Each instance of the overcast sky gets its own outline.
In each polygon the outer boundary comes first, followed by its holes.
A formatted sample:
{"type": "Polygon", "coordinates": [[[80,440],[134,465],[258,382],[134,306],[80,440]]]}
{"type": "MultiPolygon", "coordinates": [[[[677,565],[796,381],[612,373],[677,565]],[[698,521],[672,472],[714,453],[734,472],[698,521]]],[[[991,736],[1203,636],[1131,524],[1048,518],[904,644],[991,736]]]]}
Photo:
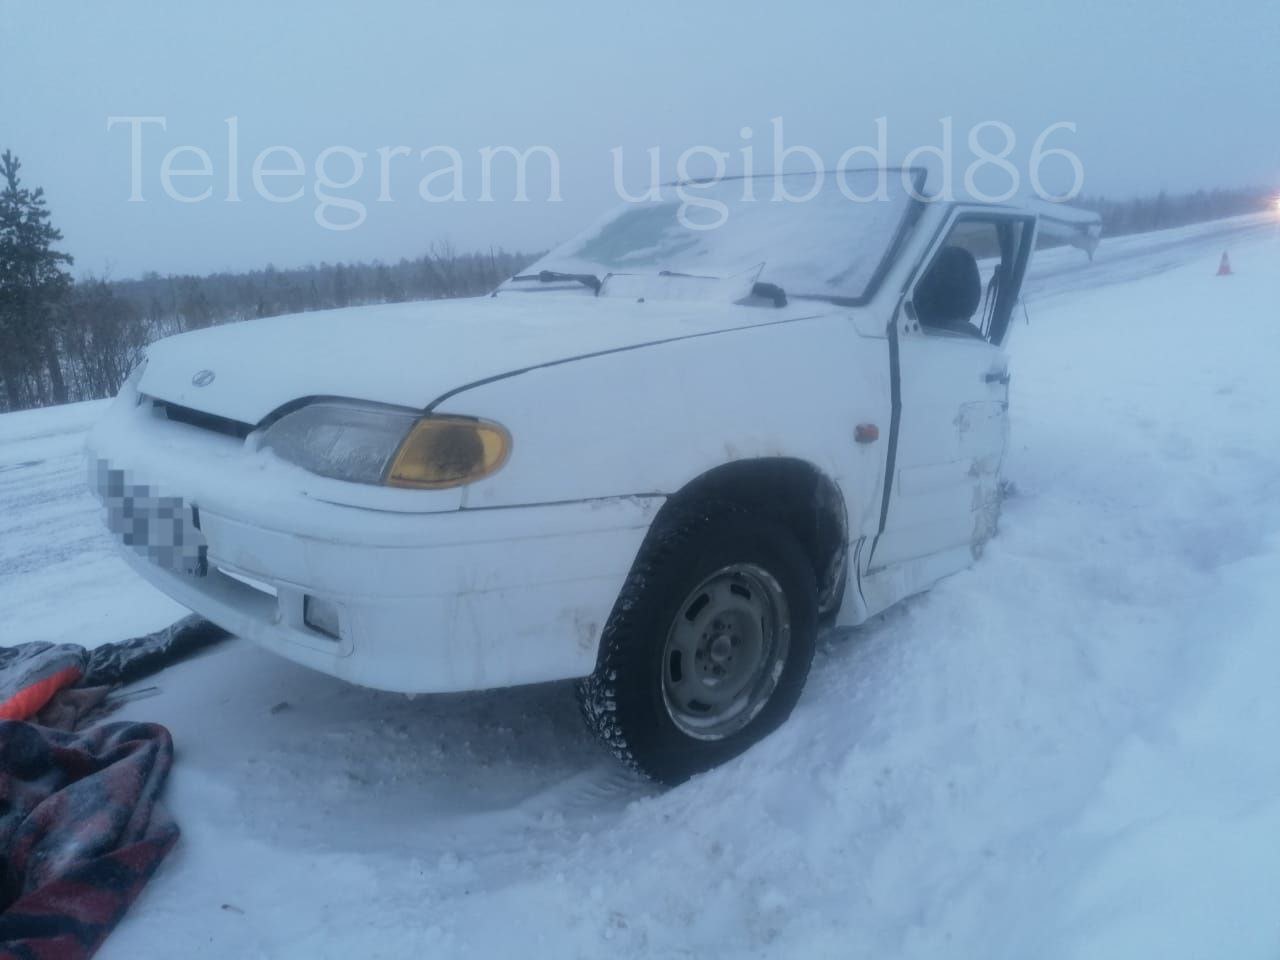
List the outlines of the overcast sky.
{"type": "MultiPolygon", "coordinates": [[[[637,191],[648,181],[646,148],[660,145],[663,177],[674,176],[680,152],[699,143],[730,152],[730,170],[741,169],[741,149],[753,146],[757,171],[771,168],[773,118],[781,117],[787,145],[809,145],[831,164],[849,147],[877,145],[877,118],[885,117],[890,162],[942,139],[942,117],[952,118],[954,178],[976,160],[965,140],[975,123],[1008,123],[1018,140],[1011,159],[1025,184],[1035,137],[1055,123],[1072,122],[1044,141],[1080,156],[1087,192],[1112,194],[1280,183],[1280,4],[1273,0],[1185,3],[1168,0],[839,2],[609,3],[324,2],[110,3],[0,0],[0,145],[20,155],[28,183],[43,186],[78,273],[198,272],[417,255],[444,238],[460,248],[546,248],[615,203],[612,148],[622,146],[627,185],[637,191]],[[365,217],[355,230],[330,230],[317,224],[315,159],[328,146],[365,152],[363,177],[354,187],[328,192],[352,202],[321,211],[334,224],[365,217]],[[551,147],[559,157],[561,202],[549,202],[546,157],[529,157],[528,203],[515,203],[511,158],[494,158],[493,203],[479,201],[482,146],[551,147]],[[278,144],[302,156],[306,173],[262,180],[278,196],[304,192],[297,202],[271,203],[257,194],[251,173],[256,154],[278,144]],[[417,195],[420,179],[452,161],[439,151],[422,161],[420,151],[440,144],[460,151],[462,202],[428,203],[417,195]],[[208,153],[212,175],[172,178],[176,191],[208,200],[185,204],[165,196],[160,177],[164,154],[186,143],[208,153]],[[109,117],[163,116],[167,124],[142,126],[141,202],[131,202],[131,127],[109,117]],[[382,203],[378,148],[404,145],[413,153],[393,157],[382,203]],[[237,161],[229,162],[227,117],[237,117],[237,161]],[[233,165],[239,202],[227,202],[233,165]]],[[[1041,179],[1054,191],[1071,182],[1072,170],[1062,157],[1044,160],[1041,179]]],[[[339,153],[327,168],[335,181],[351,176],[351,158],[339,153]]],[[[198,154],[176,155],[174,169],[200,167],[198,154]]],[[[432,183],[437,194],[457,186],[452,175],[432,183]]],[[[277,153],[264,168],[289,166],[289,156],[277,153]]],[[[988,150],[1001,148],[999,131],[988,129],[988,150]]]]}

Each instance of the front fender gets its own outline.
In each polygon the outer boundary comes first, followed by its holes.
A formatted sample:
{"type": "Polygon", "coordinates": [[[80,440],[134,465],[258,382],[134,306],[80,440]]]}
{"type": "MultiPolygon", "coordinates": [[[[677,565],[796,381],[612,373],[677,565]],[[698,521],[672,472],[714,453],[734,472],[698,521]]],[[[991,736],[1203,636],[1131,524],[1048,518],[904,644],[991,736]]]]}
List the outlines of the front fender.
{"type": "Polygon", "coordinates": [[[724,463],[761,457],[789,457],[805,460],[841,484],[851,505],[851,534],[861,530],[870,504],[877,504],[884,463],[882,450],[853,442],[856,423],[879,421],[887,437],[890,403],[886,341],[860,337],[848,311],[595,356],[530,371],[462,390],[437,406],[437,412],[482,417],[505,425],[514,440],[509,462],[499,472],[466,488],[464,508],[500,507],[626,496],[671,495],[696,477],[724,463]]]}

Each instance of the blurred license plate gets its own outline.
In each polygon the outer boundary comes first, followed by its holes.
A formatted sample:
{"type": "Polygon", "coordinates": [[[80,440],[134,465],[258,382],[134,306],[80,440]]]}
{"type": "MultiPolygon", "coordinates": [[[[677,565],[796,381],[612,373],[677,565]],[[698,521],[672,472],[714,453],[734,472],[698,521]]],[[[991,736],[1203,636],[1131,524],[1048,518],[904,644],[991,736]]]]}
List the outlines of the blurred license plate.
{"type": "Polygon", "coordinates": [[[160,567],[196,577],[206,576],[208,572],[207,541],[200,529],[195,509],[178,497],[164,496],[148,485],[129,482],[125,471],[111,468],[101,459],[95,464],[94,488],[106,507],[108,527],[127,547],[160,567]]]}

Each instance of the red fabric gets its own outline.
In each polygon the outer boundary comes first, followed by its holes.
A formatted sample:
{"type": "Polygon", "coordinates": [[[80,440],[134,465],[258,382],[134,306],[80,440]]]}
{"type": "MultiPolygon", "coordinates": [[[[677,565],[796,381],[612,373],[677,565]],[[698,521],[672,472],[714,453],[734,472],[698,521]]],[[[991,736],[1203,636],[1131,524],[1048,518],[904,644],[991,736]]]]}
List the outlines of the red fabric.
{"type": "Polygon", "coordinates": [[[25,720],[35,716],[59,690],[76,685],[82,677],[82,671],[77,667],[71,666],[63,669],[42,680],[37,681],[19,690],[7,700],[0,704],[0,720],[25,720]]]}

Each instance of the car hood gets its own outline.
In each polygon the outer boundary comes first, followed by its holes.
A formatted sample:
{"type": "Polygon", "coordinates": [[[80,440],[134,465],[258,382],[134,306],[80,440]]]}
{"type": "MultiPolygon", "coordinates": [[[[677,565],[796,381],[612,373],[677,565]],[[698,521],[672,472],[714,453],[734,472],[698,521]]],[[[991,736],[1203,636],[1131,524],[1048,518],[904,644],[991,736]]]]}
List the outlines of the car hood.
{"type": "Polygon", "coordinates": [[[549,293],[510,293],[496,297],[347,308],[235,323],[167,338],[148,347],[148,363],[137,388],[145,395],[253,425],[286,403],[308,397],[345,397],[420,409],[446,393],[486,379],[583,356],[790,319],[799,315],[793,310],[701,303],[645,302],[549,293]]]}

